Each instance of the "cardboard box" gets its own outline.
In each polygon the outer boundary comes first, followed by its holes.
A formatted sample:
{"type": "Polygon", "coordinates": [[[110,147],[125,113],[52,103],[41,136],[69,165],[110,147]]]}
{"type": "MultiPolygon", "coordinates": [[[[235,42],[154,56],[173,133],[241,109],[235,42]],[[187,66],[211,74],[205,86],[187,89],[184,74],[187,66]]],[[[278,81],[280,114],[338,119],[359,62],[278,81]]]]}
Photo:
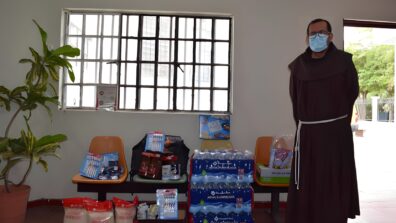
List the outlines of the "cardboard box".
{"type": "Polygon", "coordinates": [[[267,167],[263,165],[259,164],[258,166],[257,164],[257,171],[259,176],[259,180],[264,183],[283,184],[288,184],[289,182],[291,170],[291,168],[285,169],[275,169],[267,167]]]}

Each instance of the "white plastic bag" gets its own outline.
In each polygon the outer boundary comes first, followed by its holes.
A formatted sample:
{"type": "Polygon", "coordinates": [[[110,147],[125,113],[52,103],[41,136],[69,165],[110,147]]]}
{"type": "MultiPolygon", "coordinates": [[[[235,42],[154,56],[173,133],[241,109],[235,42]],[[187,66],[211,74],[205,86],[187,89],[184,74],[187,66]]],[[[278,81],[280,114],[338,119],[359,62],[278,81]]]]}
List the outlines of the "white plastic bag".
{"type": "Polygon", "coordinates": [[[94,202],[86,203],[86,208],[88,212],[88,223],[114,223],[113,205],[111,201],[104,201],[102,202],[94,202]]]}
{"type": "Polygon", "coordinates": [[[87,223],[88,221],[88,217],[87,212],[84,206],[84,203],[89,202],[95,202],[95,200],[88,198],[83,197],[80,197],[76,198],[68,198],[63,200],[64,212],[64,218],[63,222],[66,223],[87,223]]]}
{"type": "Polygon", "coordinates": [[[294,137],[290,135],[285,135],[281,136],[278,136],[274,137],[273,143],[271,147],[270,156],[270,162],[269,167],[275,169],[289,169],[291,166],[293,154],[294,137]]]}
{"type": "Polygon", "coordinates": [[[135,218],[136,214],[136,207],[138,204],[138,200],[136,196],[135,197],[132,203],[118,198],[117,197],[113,197],[113,201],[115,208],[115,213],[116,223],[132,223],[135,218]]]}

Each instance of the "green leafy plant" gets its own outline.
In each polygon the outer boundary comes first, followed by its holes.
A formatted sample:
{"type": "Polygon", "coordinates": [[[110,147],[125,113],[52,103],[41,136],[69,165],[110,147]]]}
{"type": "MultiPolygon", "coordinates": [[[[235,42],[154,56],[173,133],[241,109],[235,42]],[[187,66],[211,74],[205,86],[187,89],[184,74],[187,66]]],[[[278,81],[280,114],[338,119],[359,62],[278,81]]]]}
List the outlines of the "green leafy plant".
{"type": "Polygon", "coordinates": [[[4,137],[0,137],[0,180],[3,180],[7,192],[9,192],[9,184],[18,186],[24,183],[32,168],[33,163],[40,165],[48,172],[48,167],[47,162],[43,159],[47,156],[52,156],[59,157],[56,150],[60,148],[60,143],[68,139],[65,134],[47,135],[37,138],[33,133],[29,123],[32,117],[32,111],[41,106],[45,108],[48,113],[49,118],[53,117],[49,104],[59,105],[57,92],[53,84],[59,80],[59,68],[67,69],[70,80],[74,81],[75,77],[73,72],[72,65],[68,62],[67,57],[74,57],[80,55],[80,50],[67,45],[51,50],[47,45],[47,34],[34,19],[33,21],[40,32],[42,43],[42,54],[38,53],[35,49],[29,47],[32,57],[31,59],[22,59],[18,62],[31,65],[30,70],[27,72],[24,84],[13,89],[9,89],[4,86],[0,86],[0,109],[13,113],[5,129],[4,137]],[[28,161],[28,166],[21,180],[17,183],[11,182],[9,179],[10,170],[17,164],[24,161],[28,161]],[[8,135],[16,117],[22,113],[26,126],[20,130],[20,136],[15,138],[8,135]]]}

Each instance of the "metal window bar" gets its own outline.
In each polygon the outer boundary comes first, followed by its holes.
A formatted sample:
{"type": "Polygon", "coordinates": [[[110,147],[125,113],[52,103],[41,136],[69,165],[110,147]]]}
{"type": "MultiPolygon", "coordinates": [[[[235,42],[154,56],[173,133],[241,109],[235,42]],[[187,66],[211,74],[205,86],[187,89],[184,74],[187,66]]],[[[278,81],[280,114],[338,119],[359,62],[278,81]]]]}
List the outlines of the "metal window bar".
{"type": "Polygon", "coordinates": [[[215,30],[216,26],[215,19],[213,19],[212,22],[212,27],[211,44],[211,63],[210,86],[210,112],[213,112],[213,105],[214,99],[213,95],[214,91],[213,92],[214,82],[214,67],[215,69],[214,63],[214,59],[215,53],[214,55],[215,45],[215,41],[214,43],[215,37],[215,30]]]}
{"type": "Polygon", "coordinates": [[[173,82],[173,111],[177,111],[177,81],[178,77],[177,72],[179,68],[178,57],[178,48],[179,44],[178,43],[179,31],[178,26],[179,28],[179,16],[175,16],[175,43],[174,56],[173,67],[174,65],[173,74],[174,75],[173,82]]]}
{"type": "Polygon", "coordinates": [[[160,17],[158,16],[156,16],[156,20],[155,39],[155,46],[154,65],[154,82],[153,105],[153,110],[157,110],[157,97],[158,79],[158,69],[159,51],[159,37],[160,21],[160,17]]]}
{"type": "MultiPolygon", "coordinates": [[[[187,47],[187,41],[184,41],[184,56],[183,61],[186,61],[187,47]]],[[[183,77],[183,86],[186,86],[186,75],[185,70],[186,72],[186,66],[184,66],[183,77]]],[[[182,97],[182,110],[185,110],[185,92],[184,90],[182,97]]],[[[183,18],[185,19],[184,28],[184,36],[187,36],[187,18],[183,18]]],[[[178,43],[176,44],[178,44],[180,39],[177,39],[178,43]]],[[[179,61],[178,57],[177,60],[179,61]]],[[[179,28],[178,26],[177,28],[179,28]]],[[[180,18],[179,19],[180,21],[180,18]]],[[[179,67],[180,69],[180,66],[179,67]]]]}
{"type": "MultiPolygon", "coordinates": [[[[97,30],[99,31],[99,25],[101,28],[100,33],[98,32],[99,36],[98,40],[100,39],[100,44],[99,61],[99,77],[98,75],[99,80],[95,80],[95,83],[100,84],[102,84],[103,78],[102,72],[103,70],[102,66],[103,62],[103,40],[104,42],[103,34],[103,30],[104,18],[103,14],[101,15],[99,15],[98,18],[97,22],[98,22],[97,26],[97,30]],[[102,21],[102,22],[99,21],[103,20],[102,21]]],[[[111,79],[111,75],[112,71],[110,68],[110,81],[111,79]]],[[[97,63],[95,63],[95,68],[97,65],[97,63]]],[[[97,40],[96,43],[98,46],[98,42],[97,40]]],[[[98,50],[95,52],[98,54],[98,50]]],[[[97,58],[98,55],[95,57],[97,58]]]]}
{"type": "Polygon", "coordinates": [[[138,38],[137,45],[138,43],[137,50],[137,63],[136,82],[136,90],[135,105],[135,109],[138,110],[142,110],[140,109],[140,105],[141,85],[141,75],[142,49],[142,45],[143,25],[143,15],[140,15],[139,17],[138,34],[138,38]]]}
{"type": "MultiPolygon", "coordinates": [[[[196,22],[196,18],[194,18],[193,27],[193,45],[192,62],[193,62],[192,69],[192,82],[191,99],[191,111],[194,111],[195,97],[195,73],[196,63],[195,65],[196,59],[196,22]]],[[[199,109],[199,103],[197,108],[199,109]]],[[[187,27],[187,23],[186,21],[186,25],[187,27]]],[[[197,101],[199,102],[199,100],[197,101]]],[[[198,94],[199,96],[199,93],[198,94]]]]}
{"type": "Polygon", "coordinates": [[[228,105],[227,112],[231,112],[231,82],[231,72],[232,65],[231,67],[232,57],[231,53],[232,33],[233,28],[232,25],[232,21],[231,19],[227,19],[229,20],[229,37],[228,42],[229,44],[228,49],[229,47],[228,55],[229,53],[228,68],[228,87],[227,85],[228,98],[227,107],[228,105]]]}
{"type": "MultiPolygon", "coordinates": [[[[117,92],[117,103],[116,108],[119,109],[120,109],[120,103],[121,103],[120,99],[121,93],[125,94],[124,95],[124,99],[122,103],[123,103],[123,107],[125,110],[126,104],[126,92],[125,88],[123,92],[122,92],[121,91],[120,85],[124,84],[126,83],[126,79],[127,69],[126,63],[124,64],[121,63],[121,56],[122,36],[122,32],[123,20],[123,16],[121,15],[119,15],[119,21],[118,40],[118,46],[116,62],[117,66],[117,71],[118,75],[117,80],[118,85],[117,92]],[[125,66],[124,72],[125,72],[124,83],[121,83],[121,66],[125,66]]],[[[112,33],[114,33],[114,30],[112,30],[112,33]]]]}
{"type": "MultiPolygon", "coordinates": [[[[171,78],[172,76],[174,80],[174,70],[173,73],[171,67],[171,63],[169,63],[168,68],[168,104],[167,109],[168,111],[171,105],[171,100],[173,100],[171,97],[171,93],[170,89],[172,79],[171,78]]],[[[170,17],[170,24],[169,37],[171,38],[170,43],[169,56],[170,60],[169,62],[173,62],[176,59],[174,58],[173,57],[173,61],[171,61],[172,59],[172,38],[173,22],[175,21],[175,17],[170,17]]],[[[173,40],[174,41],[174,45],[176,44],[176,40],[173,40]]],[[[172,93],[173,95],[173,92],[172,93]]]]}
{"type": "Polygon", "coordinates": [[[82,91],[83,87],[84,69],[85,49],[85,41],[86,43],[85,31],[86,27],[85,26],[86,16],[87,15],[83,14],[82,26],[82,30],[81,34],[82,42],[81,48],[82,48],[80,52],[81,56],[81,62],[80,69],[81,67],[80,78],[79,86],[80,88],[80,93],[79,98],[78,107],[82,107],[82,91]]]}

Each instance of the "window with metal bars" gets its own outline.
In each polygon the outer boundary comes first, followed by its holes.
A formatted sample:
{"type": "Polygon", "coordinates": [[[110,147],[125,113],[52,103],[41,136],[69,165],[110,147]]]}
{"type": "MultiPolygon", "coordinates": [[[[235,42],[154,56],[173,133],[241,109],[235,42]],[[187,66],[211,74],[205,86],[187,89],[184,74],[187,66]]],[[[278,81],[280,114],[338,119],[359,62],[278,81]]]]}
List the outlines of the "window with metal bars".
{"type": "Polygon", "coordinates": [[[62,91],[61,104],[64,109],[96,109],[96,90],[98,85],[114,85],[118,88],[116,110],[146,111],[231,113],[232,47],[232,16],[215,16],[152,14],[79,11],[67,10],[65,14],[64,37],[65,43],[81,49],[81,55],[76,58],[70,58],[76,77],[73,83],[65,73],[61,86],[62,91]]]}

